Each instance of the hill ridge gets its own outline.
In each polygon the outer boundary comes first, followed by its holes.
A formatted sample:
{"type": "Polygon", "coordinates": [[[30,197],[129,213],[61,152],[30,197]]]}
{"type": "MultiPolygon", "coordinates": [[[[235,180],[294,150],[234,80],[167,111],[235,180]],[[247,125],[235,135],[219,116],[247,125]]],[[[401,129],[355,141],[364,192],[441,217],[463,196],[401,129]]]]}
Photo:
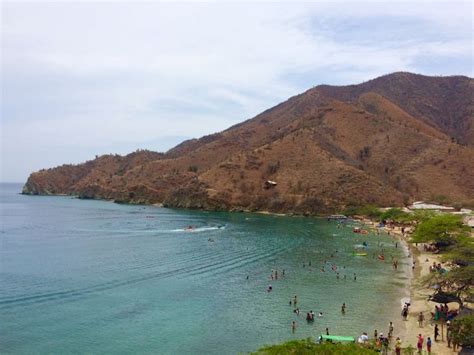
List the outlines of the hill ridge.
{"type": "Polygon", "coordinates": [[[350,205],[375,204],[383,206],[402,205],[414,200],[438,198],[467,205],[474,203],[474,154],[473,79],[461,76],[436,77],[400,72],[386,75],[357,85],[339,86],[320,85],[292,97],[250,119],[217,133],[182,142],[165,153],[139,151],[126,156],[101,156],[94,160],[74,166],[68,165],[32,173],[22,191],[28,194],[71,194],[86,198],[99,198],[131,203],[161,203],[167,206],[231,210],[264,210],[310,214],[335,211],[350,205]],[[277,186],[265,185],[267,180],[277,181],[277,186]]]}

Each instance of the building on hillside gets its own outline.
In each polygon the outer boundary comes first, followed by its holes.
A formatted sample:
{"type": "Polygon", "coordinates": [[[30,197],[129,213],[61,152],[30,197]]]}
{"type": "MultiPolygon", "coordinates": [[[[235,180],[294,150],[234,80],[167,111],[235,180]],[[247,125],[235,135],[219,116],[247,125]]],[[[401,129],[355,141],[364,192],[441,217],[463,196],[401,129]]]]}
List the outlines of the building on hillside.
{"type": "Polygon", "coordinates": [[[408,207],[411,210],[430,210],[446,212],[454,212],[455,208],[453,207],[440,205],[434,204],[426,203],[422,201],[417,201],[412,204],[412,205],[408,207]]]}
{"type": "Polygon", "coordinates": [[[269,189],[277,186],[277,182],[269,180],[265,181],[264,185],[265,189],[269,189]]]}

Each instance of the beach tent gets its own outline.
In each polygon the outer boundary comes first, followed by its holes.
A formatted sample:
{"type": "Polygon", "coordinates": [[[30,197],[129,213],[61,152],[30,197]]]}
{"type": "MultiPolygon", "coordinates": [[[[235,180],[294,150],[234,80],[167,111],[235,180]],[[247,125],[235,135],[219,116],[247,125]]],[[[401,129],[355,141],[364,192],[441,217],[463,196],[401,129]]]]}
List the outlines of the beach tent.
{"type": "Polygon", "coordinates": [[[440,304],[455,302],[459,303],[461,301],[459,297],[455,295],[456,294],[441,292],[441,291],[436,293],[429,298],[429,301],[437,303],[442,303],[440,304]]]}
{"type": "Polygon", "coordinates": [[[320,335],[320,341],[341,342],[355,342],[355,338],[354,337],[346,336],[326,335],[320,335]]]}

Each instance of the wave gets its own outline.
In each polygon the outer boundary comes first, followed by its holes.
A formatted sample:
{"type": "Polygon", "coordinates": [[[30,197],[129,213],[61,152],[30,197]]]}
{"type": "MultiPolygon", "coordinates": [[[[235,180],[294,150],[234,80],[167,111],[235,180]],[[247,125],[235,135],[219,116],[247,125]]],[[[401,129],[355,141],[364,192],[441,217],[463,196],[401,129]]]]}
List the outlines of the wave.
{"type": "Polygon", "coordinates": [[[183,228],[164,231],[162,232],[177,232],[196,233],[210,231],[217,230],[221,230],[226,229],[226,226],[209,226],[209,227],[183,228]]]}

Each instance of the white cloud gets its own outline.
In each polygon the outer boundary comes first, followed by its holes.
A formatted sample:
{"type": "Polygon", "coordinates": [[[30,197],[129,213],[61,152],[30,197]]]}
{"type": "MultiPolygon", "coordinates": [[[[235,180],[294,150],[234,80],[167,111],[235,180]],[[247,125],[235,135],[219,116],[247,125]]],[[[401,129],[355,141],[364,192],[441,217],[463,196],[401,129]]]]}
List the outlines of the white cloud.
{"type": "MultiPolygon", "coordinates": [[[[451,67],[429,68],[419,61],[420,56],[469,59],[472,49],[470,3],[453,4],[444,2],[434,4],[405,2],[390,3],[369,1],[362,3],[333,2],[329,3],[179,3],[111,3],[107,2],[59,3],[4,3],[2,17],[2,152],[3,179],[24,179],[32,167],[15,156],[21,143],[24,154],[36,155],[39,162],[46,150],[58,160],[77,162],[84,157],[73,150],[93,147],[98,150],[132,144],[175,136],[198,136],[221,130],[239,121],[249,118],[283,100],[321,82],[337,84],[359,82],[395,70],[423,71],[429,74],[454,74],[451,67]],[[379,33],[371,33],[372,26],[384,29],[379,33]],[[68,147],[66,156],[58,147],[68,147]]],[[[469,69],[460,74],[471,74],[469,69]]]]}

